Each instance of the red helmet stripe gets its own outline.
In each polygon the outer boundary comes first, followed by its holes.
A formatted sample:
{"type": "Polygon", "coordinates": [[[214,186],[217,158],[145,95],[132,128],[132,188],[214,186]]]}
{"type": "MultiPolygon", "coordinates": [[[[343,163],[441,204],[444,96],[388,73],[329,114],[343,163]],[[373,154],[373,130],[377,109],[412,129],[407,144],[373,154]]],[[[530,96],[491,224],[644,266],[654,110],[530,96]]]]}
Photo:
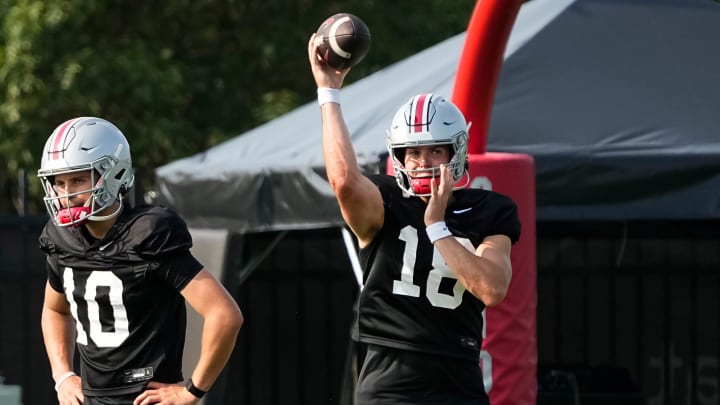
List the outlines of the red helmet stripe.
{"type": "Polygon", "coordinates": [[[413,104],[415,109],[414,114],[414,121],[412,127],[414,132],[423,132],[423,125],[427,123],[427,119],[426,119],[428,103],[426,101],[428,94],[422,94],[417,96],[413,104]]]}
{"type": "Polygon", "coordinates": [[[75,122],[80,118],[76,118],[67,121],[62,124],[56,132],[54,141],[52,142],[51,155],[51,159],[55,160],[59,158],[60,151],[64,144],[65,139],[74,122],[75,122]]]}

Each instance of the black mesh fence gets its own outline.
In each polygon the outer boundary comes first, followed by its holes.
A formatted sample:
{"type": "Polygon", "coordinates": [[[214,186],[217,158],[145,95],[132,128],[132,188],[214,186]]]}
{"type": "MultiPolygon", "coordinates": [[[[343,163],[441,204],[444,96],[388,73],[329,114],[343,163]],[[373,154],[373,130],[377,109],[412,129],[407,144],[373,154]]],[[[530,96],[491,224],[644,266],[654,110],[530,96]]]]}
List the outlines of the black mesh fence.
{"type": "MultiPolygon", "coordinates": [[[[720,222],[635,222],[631,223],[538,223],[538,404],[720,404],[720,222]]],[[[223,376],[206,400],[206,404],[350,404],[353,358],[349,335],[353,306],[358,290],[339,229],[323,229],[307,231],[273,232],[231,236],[224,281],[247,317],[235,351],[223,376]]],[[[42,255],[37,248],[37,240],[44,218],[0,218],[0,373],[6,384],[22,386],[23,405],[54,404],[55,398],[40,331],[40,312],[45,278],[42,255]]]]}

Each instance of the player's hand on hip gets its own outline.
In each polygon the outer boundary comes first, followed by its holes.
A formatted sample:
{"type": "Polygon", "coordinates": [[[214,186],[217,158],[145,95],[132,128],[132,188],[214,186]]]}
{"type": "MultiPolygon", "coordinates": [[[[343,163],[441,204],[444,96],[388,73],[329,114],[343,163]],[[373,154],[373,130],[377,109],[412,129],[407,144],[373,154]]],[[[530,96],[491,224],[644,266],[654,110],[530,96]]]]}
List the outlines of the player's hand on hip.
{"type": "Polygon", "coordinates": [[[78,376],[72,376],[63,382],[57,389],[57,396],[59,405],[82,405],[84,398],[82,391],[82,387],[81,378],[78,376]]]}
{"type": "Polygon", "coordinates": [[[349,68],[339,71],[331,67],[320,58],[315,41],[316,34],[314,34],[309,38],[308,49],[308,56],[312,71],[317,87],[324,87],[337,89],[341,88],[344,79],[350,70],[349,68]]]}
{"type": "Polygon", "coordinates": [[[433,223],[445,220],[445,213],[449,200],[452,195],[454,183],[450,169],[444,164],[440,166],[440,182],[439,186],[435,181],[430,181],[431,189],[431,194],[425,212],[424,219],[426,226],[433,224],[433,223]]]}
{"type": "Polygon", "coordinates": [[[166,384],[152,381],[148,383],[145,391],[143,392],[134,400],[133,405],[148,405],[152,404],[167,405],[196,405],[201,400],[192,394],[182,385],[170,384],[166,384]]]}

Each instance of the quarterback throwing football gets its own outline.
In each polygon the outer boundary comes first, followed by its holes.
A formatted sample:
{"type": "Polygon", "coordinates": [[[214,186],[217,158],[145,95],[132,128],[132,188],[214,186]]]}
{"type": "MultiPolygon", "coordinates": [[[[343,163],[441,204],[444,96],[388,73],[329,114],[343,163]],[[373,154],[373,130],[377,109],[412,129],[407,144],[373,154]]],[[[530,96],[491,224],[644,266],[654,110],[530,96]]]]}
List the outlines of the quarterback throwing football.
{"type": "Polygon", "coordinates": [[[322,121],[322,142],[328,179],[338,201],[342,216],[359,241],[364,286],[359,297],[353,336],[367,347],[355,394],[357,404],[488,404],[479,362],[482,337],[484,307],[499,304],[506,295],[511,279],[510,245],[519,239],[520,227],[516,205],[510,198],[491,191],[461,188],[467,184],[468,125],[460,109],[439,95],[419,94],[402,104],[392,119],[387,137],[388,152],[394,168],[394,175],[364,175],[359,169],[349,132],[342,114],[339,90],[349,69],[338,71],[320,60],[312,37],[308,46],[308,56],[318,92],[322,121]]]}

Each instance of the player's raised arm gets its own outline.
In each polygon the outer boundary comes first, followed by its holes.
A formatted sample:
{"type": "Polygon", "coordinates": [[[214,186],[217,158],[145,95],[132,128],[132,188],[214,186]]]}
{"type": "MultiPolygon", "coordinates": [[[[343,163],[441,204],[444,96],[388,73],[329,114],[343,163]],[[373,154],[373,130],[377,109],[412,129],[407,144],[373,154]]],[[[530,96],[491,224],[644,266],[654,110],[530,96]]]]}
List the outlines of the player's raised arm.
{"type": "Polygon", "coordinates": [[[343,117],[339,97],[339,90],[349,69],[336,70],[318,57],[314,33],[308,44],[308,55],[314,78],[318,88],[318,96],[322,117],[322,136],[323,152],[328,179],[338,201],[344,219],[358,238],[361,246],[368,244],[382,225],[384,217],[382,198],[378,189],[359,169],[349,132],[343,117]]]}

